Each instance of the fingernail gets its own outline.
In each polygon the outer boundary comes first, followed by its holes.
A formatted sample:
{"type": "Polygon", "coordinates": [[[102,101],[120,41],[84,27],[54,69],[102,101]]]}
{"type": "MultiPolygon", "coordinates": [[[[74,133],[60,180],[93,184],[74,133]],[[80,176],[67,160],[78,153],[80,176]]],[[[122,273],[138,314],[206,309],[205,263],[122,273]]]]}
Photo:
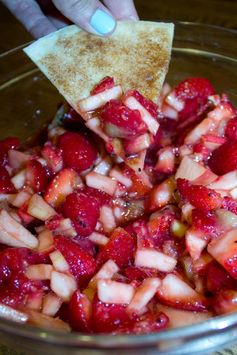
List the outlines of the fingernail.
{"type": "Polygon", "coordinates": [[[111,32],[114,28],[116,24],[115,21],[112,16],[111,16],[107,13],[99,9],[97,9],[91,18],[90,23],[90,24],[97,33],[101,35],[105,35],[111,32]]]}

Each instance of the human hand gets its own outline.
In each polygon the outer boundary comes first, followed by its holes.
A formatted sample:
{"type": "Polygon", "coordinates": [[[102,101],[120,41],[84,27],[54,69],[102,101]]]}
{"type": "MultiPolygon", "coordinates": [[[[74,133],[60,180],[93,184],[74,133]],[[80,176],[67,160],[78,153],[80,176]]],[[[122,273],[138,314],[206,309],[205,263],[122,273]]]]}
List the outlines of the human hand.
{"type": "Polygon", "coordinates": [[[100,0],[37,0],[1,0],[13,14],[36,39],[67,25],[70,21],[89,32],[100,35],[107,35],[113,32],[116,26],[116,20],[137,20],[138,16],[132,0],[104,0],[104,6],[100,0]]]}

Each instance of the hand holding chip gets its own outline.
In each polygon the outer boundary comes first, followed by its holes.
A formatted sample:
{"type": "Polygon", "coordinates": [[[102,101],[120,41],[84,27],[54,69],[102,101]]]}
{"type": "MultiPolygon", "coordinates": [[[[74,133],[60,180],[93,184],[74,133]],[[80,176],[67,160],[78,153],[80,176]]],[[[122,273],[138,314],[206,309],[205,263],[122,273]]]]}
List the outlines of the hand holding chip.
{"type": "Polygon", "coordinates": [[[14,15],[36,39],[67,25],[69,21],[74,23],[85,30],[92,33],[103,36],[112,33],[116,26],[116,20],[137,20],[138,16],[132,0],[104,0],[103,2],[96,0],[41,0],[37,1],[33,0],[18,0],[14,1],[10,0],[1,0],[14,15]]]}

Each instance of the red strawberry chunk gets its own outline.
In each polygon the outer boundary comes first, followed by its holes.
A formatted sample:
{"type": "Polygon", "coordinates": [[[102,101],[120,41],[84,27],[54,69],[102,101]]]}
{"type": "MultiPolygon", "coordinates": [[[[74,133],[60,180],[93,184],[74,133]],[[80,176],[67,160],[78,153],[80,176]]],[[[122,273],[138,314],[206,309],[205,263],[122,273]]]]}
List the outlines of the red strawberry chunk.
{"type": "Polygon", "coordinates": [[[119,325],[123,324],[127,324],[130,320],[128,313],[126,311],[126,305],[122,304],[116,304],[110,303],[112,304],[105,303],[99,300],[96,294],[93,301],[93,327],[95,332],[104,333],[109,333],[115,331],[119,325]]]}
{"type": "Polygon", "coordinates": [[[8,171],[2,166],[0,166],[0,193],[3,194],[13,193],[16,192],[15,188],[10,179],[10,177],[8,171]]]}
{"type": "Polygon", "coordinates": [[[107,260],[111,259],[121,268],[128,266],[133,260],[135,248],[135,241],[133,237],[127,232],[122,228],[116,228],[113,232],[108,243],[104,246],[98,254],[97,259],[98,264],[104,264],[107,260]]]}
{"type": "Polygon", "coordinates": [[[115,86],[114,79],[114,78],[107,76],[101,80],[93,89],[91,92],[91,95],[95,95],[106,90],[111,88],[115,86]]]}
{"type": "Polygon", "coordinates": [[[101,117],[104,127],[105,131],[109,136],[130,139],[135,136],[143,134],[147,131],[147,127],[145,123],[144,123],[138,110],[132,110],[122,104],[122,102],[118,100],[111,100],[104,105],[101,111],[101,117]]]}
{"type": "Polygon", "coordinates": [[[205,269],[206,276],[207,282],[207,290],[215,294],[217,292],[223,289],[236,289],[237,285],[236,280],[233,279],[226,271],[221,265],[214,261],[209,263],[205,269]]]}
{"type": "Polygon", "coordinates": [[[230,139],[237,140],[237,117],[235,117],[231,119],[227,122],[227,125],[225,131],[225,136],[230,139]]]}
{"type": "Polygon", "coordinates": [[[158,114],[158,107],[154,102],[149,99],[148,99],[145,97],[140,93],[136,90],[130,90],[126,92],[125,96],[134,96],[141,105],[155,118],[157,118],[158,114]]]}
{"type": "Polygon", "coordinates": [[[132,266],[128,266],[124,271],[125,276],[127,277],[130,282],[135,281],[133,280],[141,281],[145,280],[147,278],[153,277],[157,277],[158,275],[158,274],[157,270],[149,268],[140,267],[132,266]]]}
{"type": "Polygon", "coordinates": [[[169,324],[169,319],[166,314],[165,315],[162,311],[156,314],[149,312],[148,312],[136,319],[134,322],[127,325],[120,325],[116,331],[115,330],[114,334],[148,334],[157,332],[163,330],[167,328],[169,324]]]}
{"type": "Polygon", "coordinates": [[[80,236],[89,236],[94,230],[100,214],[100,205],[97,199],[82,192],[76,192],[67,196],[63,206],[63,212],[64,216],[71,219],[75,228],[77,232],[80,236]]]}
{"type": "Polygon", "coordinates": [[[7,158],[7,154],[10,149],[18,149],[20,145],[20,142],[18,138],[14,137],[9,137],[1,141],[0,142],[0,165],[4,165],[6,164],[8,159],[7,158]]]}
{"type": "Polygon", "coordinates": [[[91,333],[92,329],[92,321],[91,317],[92,313],[92,307],[91,303],[87,297],[86,295],[81,293],[80,290],[76,290],[78,291],[75,291],[70,300],[69,305],[69,322],[72,329],[76,331],[80,331],[84,332],[91,333]]]}
{"type": "Polygon", "coordinates": [[[237,170],[237,140],[232,140],[228,141],[227,141],[219,147],[213,151],[208,163],[209,166],[214,173],[218,175],[223,175],[233,170],[237,170]]]}
{"type": "Polygon", "coordinates": [[[96,198],[100,206],[100,207],[104,205],[110,205],[112,201],[112,197],[106,193],[98,189],[93,188],[91,187],[85,186],[83,189],[79,190],[78,191],[78,192],[82,192],[88,196],[92,196],[92,197],[96,198]]]}
{"type": "Polygon", "coordinates": [[[193,209],[192,212],[192,228],[200,230],[206,234],[207,238],[210,237],[210,238],[215,237],[221,232],[220,227],[218,224],[217,218],[213,212],[209,211],[208,212],[198,209],[193,209]]]}
{"type": "Polygon", "coordinates": [[[70,271],[80,284],[78,285],[83,285],[92,277],[95,272],[96,268],[96,263],[94,258],[84,250],[75,242],[66,237],[60,236],[55,236],[54,241],[55,248],[61,252],[70,266],[70,271]]]}
{"type": "Polygon", "coordinates": [[[180,100],[184,102],[184,107],[179,113],[179,120],[185,121],[192,116],[198,116],[203,113],[206,107],[208,100],[208,96],[215,94],[215,90],[209,81],[205,78],[198,77],[196,78],[190,78],[186,79],[180,83],[178,85],[173,91],[176,97],[180,100]]]}
{"type": "Polygon", "coordinates": [[[223,208],[237,215],[237,201],[231,198],[231,197],[226,196],[223,198],[223,202],[222,207],[223,208]]]}
{"type": "Polygon", "coordinates": [[[62,151],[63,159],[66,166],[73,168],[79,171],[85,170],[91,167],[97,158],[97,152],[93,145],[89,141],[86,137],[78,133],[71,132],[67,132],[59,137],[59,147],[62,151]]]}
{"type": "Polygon", "coordinates": [[[192,204],[195,208],[207,211],[210,210],[215,210],[221,207],[223,199],[222,199],[221,195],[214,190],[208,188],[201,185],[191,185],[188,180],[182,179],[177,179],[177,187],[180,193],[182,198],[192,204]]]}
{"type": "Polygon", "coordinates": [[[42,157],[46,160],[48,168],[54,173],[56,173],[60,171],[63,167],[63,161],[62,154],[61,150],[57,148],[50,142],[46,142],[44,146],[41,151],[42,157]]]}
{"type": "Polygon", "coordinates": [[[31,187],[36,192],[44,192],[47,186],[48,182],[48,176],[46,170],[41,164],[41,163],[36,160],[32,160],[27,164],[26,173],[26,179],[27,185],[31,187]]]}

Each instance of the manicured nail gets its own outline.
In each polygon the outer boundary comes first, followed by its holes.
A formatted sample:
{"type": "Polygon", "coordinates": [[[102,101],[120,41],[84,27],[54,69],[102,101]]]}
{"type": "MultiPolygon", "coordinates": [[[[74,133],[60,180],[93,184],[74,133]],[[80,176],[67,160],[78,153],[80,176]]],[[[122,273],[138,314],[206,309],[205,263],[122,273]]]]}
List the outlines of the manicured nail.
{"type": "Polygon", "coordinates": [[[105,35],[111,32],[114,28],[116,24],[115,21],[112,16],[111,16],[107,13],[99,9],[97,9],[91,18],[90,23],[90,24],[97,33],[101,35],[105,35]]]}

